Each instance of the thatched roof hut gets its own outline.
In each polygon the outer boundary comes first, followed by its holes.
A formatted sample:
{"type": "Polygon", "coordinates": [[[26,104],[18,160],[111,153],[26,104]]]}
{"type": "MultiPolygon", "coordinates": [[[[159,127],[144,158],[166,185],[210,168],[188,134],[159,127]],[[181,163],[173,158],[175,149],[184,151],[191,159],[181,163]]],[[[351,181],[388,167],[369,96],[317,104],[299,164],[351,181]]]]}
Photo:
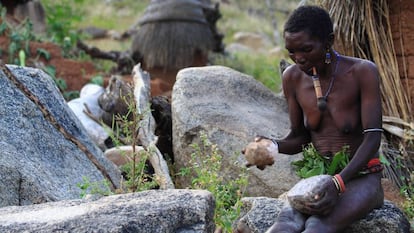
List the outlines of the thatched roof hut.
{"type": "Polygon", "coordinates": [[[194,63],[195,56],[207,57],[208,52],[214,49],[214,35],[204,13],[208,9],[214,8],[205,1],[195,0],[152,0],[144,13],[144,15],[139,22],[140,26],[134,38],[132,49],[134,60],[138,61],[142,60],[143,66],[148,69],[154,68],[171,69],[180,69],[186,67],[192,66],[194,63]]]}

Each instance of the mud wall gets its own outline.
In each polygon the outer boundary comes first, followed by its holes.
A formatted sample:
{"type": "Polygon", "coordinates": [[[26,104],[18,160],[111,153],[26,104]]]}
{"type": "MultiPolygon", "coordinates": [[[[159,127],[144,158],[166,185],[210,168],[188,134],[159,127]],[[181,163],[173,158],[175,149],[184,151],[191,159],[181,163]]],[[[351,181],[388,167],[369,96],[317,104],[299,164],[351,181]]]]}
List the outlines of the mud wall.
{"type": "Polygon", "coordinates": [[[388,0],[389,7],[390,13],[390,21],[394,44],[396,54],[398,63],[400,76],[405,89],[409,92],[410,96],[411,104],[411,109],[414,110],[414,41],[414,7],[413,0],[388,0]]]}

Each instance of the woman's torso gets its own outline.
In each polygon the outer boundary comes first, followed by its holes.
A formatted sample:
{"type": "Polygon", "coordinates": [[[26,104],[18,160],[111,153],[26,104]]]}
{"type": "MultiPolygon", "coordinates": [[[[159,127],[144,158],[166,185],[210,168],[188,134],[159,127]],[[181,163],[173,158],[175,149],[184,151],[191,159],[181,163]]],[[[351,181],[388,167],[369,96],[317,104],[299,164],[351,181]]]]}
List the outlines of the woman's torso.
{"type": "Polygon", "coordinates": [[[326,95],[330,83],[333,82],[331,90],[327,97],[327,108],[323,111],[319,110],[317,104],[317,100],[311,76],[299,71],[300,75],[296,76],[297,80],[295,89],[296,99],[302,109],[304,116],[304,125],[310,132],[312,142],[318,151],[322,154],[327,156],[332,155],[341,150],[343,146],[349,146],[352,155],[361,143],[363,138],[361,119],[360,85],[358,80],[362,76],[355,71],[354,66],[359,60],[357,59],[342,57],[335,77],[324,77],[324,79],[320,79],[322,91],[322,95],[326,95]]]}

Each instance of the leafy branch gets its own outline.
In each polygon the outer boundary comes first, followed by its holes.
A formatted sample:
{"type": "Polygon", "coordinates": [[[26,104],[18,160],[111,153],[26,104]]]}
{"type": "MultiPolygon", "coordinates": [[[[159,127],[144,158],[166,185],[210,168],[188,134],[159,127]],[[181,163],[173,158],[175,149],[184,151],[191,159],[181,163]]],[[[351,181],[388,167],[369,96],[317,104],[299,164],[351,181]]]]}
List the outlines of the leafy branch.
{"type": "Polygon", "coordinates": [[[303,159],[296,161],[292,162],[292,164],[295,168],[296,173],[299,177],[304,178],[312,177],[312,176],[324,174],[333,175],[337,173],[343,169],[349,162],[349,151],[348,153],[349,146],[345,146],[331,158],[329,157],[324,157],[318,153],[316,149],[311,142],[308,146],[304,147],[303,152],[303,159]]]}

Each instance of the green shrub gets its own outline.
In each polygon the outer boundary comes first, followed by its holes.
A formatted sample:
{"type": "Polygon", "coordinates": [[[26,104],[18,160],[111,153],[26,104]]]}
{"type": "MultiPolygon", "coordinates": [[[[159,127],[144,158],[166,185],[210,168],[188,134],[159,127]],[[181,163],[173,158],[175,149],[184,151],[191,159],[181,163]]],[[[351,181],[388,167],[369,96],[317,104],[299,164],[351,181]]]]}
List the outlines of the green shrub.
{"type": "Polygon", "coordinates": [[[25,20],[20,24],[16,26],[11,26],[7,23],[6,18],[6,8],[2,8],[0,4],[1,19],[0,24],[0,35],[4,35],[8,37],[10,41],[7,52],[8,58],[8,63],[18,65],[25,66],[26,59],[30,54],[30,50],[29,45],[30,41],[38,40],[33,33],[33,29],[32,24],[29,20],[25,20]]]}
{"type": "MultiPolygon", "coordinates": [[[[135,192],[147,190],[155,188],[159,186],[159,184],[156,176],[148,173],[149,167],[147,161],[151,153],[154,152],[147,149],[140,151],[134,151],[138,141],[138,133],[141,126],[141,122],[143,115],[138,114],[135,101],[131,93],[123,97],[128,106],[128,112],[124,115],[117,114],[113,119],[112,128],[107,130],[110,136],[117,147],[124,145],[131,145],[132,149],[132,154],[124,154],[121,156],[126,156],[129,162],[122,166],[121,169],[125,175],[126,179],[124,184],[126,189],[130,192],[135,192]]],[[[123,186],[121,190],[125,190],[123,186]]]]}
{"type": "Polygon", "coordinates": [[[74,26],[75,23],[82,20],[83,10],[83,6],[84,0],[61,0],[57,1],[51,0],[43,0],[42,3],[44,7],[46,12],[47,30],[47,37],[49,40],[58,44],[63,48],[64,54],[66,57],[66,54],[76,43],[79,38],[79,34],[74,26]]]}
{"type": "Polygon", "coordinates": [[[216,225],[221,228],[225,232],[232,232],[232,224],[240,214],[241,202],[241,198],[242,198],[248,183],[246,170],[242,170],[238,178],[232,179],[224,177],[220,171],[222,164],[222,158],[216,145],[211,143],[207,138],[206,134],[202,133],[200,137],[201,141],[201,145],[197,144],[191,144],[191,148],[195,151],[191,154],[190,167],[182,168],[180,171],[179,175],[184,176],[193,175],[191,186],[192,189],[202,189],[207,190],[213,194],[216,204],[214,217],[216,225]]]}
{"type": "Polygon", "coordinates": [[[80,197],[83,198],[88,194],[96,195],[95,194],[106,196],[114,194],[112,193],[109,185],[109,181],[105,180],[98,182],[91,182],[89,178],[84,176],[83,178],[82,176],[82,182],[77,184],[77,187],[82,190],[81,191],[80,197]]]}

